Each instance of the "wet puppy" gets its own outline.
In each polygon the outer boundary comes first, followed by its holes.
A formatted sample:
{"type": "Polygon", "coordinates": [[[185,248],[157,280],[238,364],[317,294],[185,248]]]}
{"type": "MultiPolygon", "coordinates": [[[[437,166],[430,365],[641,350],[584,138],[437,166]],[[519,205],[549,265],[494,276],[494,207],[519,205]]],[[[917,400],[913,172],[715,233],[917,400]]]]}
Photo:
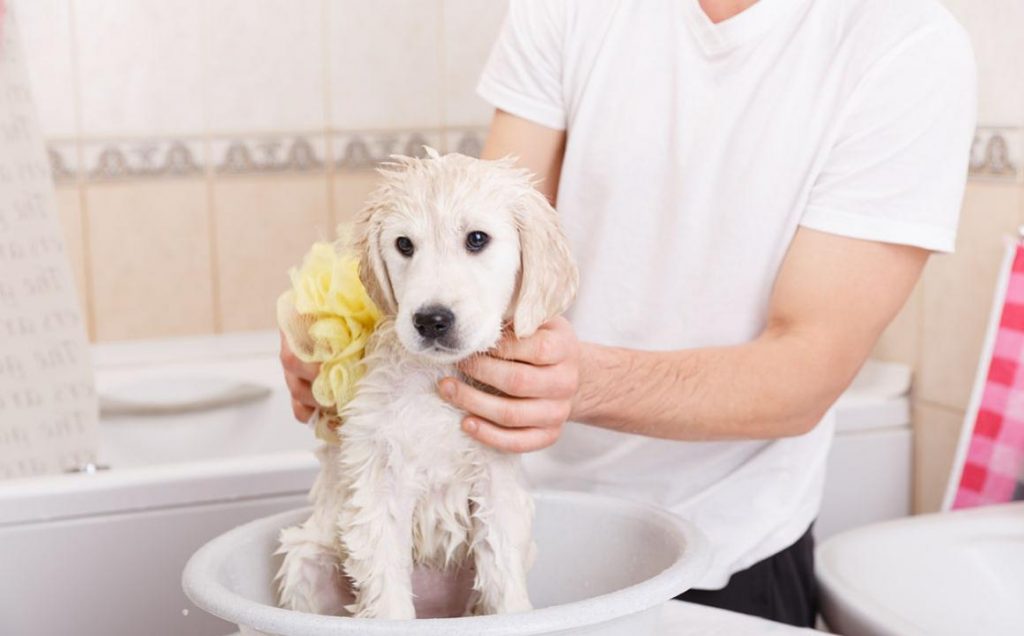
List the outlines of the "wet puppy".
{"type": "Polygon", "coordinates": [[[399,157],[381,171],[384,180],[356,221],[355,244],[360,254],[360,278],[386,317],[374,334],[364,359],[366,370],[353,399],[341,412],[340,444],[321,450],[322,471],[311,495],[315,510],[305,525],[282,532],[283,565],[279,575],[282,606],[303,611],[391,619],[414,619],[414,570],[463,571],[473,577],[471,595],[456,613],[483,614],[530,610],[525,578],[534,552],[531,535],[533,504],[521,481],[518,456],[487,448],[463,433],[460,424],[465,414],[443,401],[436,392],[440,378],[459,375],[455,363],[494,347],[508,325],[519,338],[532,334],[542,323],[564,311],[575,293],[578,275],[553,209],[533,185],[529,174],[509,160],[483,161],[456,154],[442,156],[431,150],[425,159],[399,157]]]}

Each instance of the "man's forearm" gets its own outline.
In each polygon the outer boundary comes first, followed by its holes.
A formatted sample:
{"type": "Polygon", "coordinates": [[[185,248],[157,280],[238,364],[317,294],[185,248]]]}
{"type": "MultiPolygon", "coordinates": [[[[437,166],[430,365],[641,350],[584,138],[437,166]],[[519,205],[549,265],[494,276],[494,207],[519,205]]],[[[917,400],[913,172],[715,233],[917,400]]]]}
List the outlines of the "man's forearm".
{"type": "Polygon", "coordinates": [[[810,335],[768,335],[744,345],[665,352],[638,351],[584,343],[580,371],[580,387],[573,413],[574,420],[629,433],[674,440],[696,440],[777,438],[805,433],[816,424],[853,377],[867,352],[859,350],[831,353],[810,335]]]}
{"type": "Polygon", "coordinates": [[[695,440],[780,437],[803,434],[816,424],[853,378],[881,333],[907,299],[929,255],[920,248],[852,239],[801,228],[794,238],[775,283],[764,332],[749,344],[668,352],[649,352],[584,345],[581,353],[580,384],[571,419],[612,429],[668,439],[695,440]]]}

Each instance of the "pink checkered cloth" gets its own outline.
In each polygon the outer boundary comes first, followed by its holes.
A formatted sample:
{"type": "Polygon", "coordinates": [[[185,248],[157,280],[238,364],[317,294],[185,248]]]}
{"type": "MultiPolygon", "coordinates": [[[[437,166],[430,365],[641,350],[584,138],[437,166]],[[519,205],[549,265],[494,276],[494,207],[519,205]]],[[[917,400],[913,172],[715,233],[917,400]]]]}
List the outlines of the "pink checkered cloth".
{"type": "Polygon", "coordinates": [[[1008,274],[1004,300],[981,397],[956,493],[951,507],[957,509],[1024,499],[1024,246],[1017,244],[1011,269],[1008,274]]]}

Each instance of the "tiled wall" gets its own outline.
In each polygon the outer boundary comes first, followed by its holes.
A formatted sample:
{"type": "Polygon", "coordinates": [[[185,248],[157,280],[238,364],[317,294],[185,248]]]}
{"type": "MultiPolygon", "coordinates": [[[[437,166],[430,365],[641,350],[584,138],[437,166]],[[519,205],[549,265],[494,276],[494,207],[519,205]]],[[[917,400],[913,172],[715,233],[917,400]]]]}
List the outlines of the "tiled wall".
{"type": "MultiPolygon", "coordinates": [[[[93,339],[110,340],[272,327],[274,298],[286,283],[284,273],[314,238],[328,236],[359,207],[373,181],[370,164],[393,151],[415,152],[420,144],[477,153],[490,110],[473,95],[474,84],[504,11],[504,0],[360,0],[15,0],[43,126],[58,184],[58,199],[93,339]]],[[[907,362],[915,366],[916,506],[921,511],[938,507],[977,362],[1004,237],[1024,221],[1024,73],[1014,72],[1024,30],[1024,3],[943,0],[973,33],[981,80],[980,120],[957,255],[934,258],[915,294],[877,349],[878,356],[907,362]]]]}
{"type": "Polygon", "coordinates": [[[273,301],[287,283],[286,272],[315,238],[328,237],[359,208],[374,181],[372,164],[393,152],[418,153],[422,145],[477,154],[491,110],[474,95],[475,82],[505,11],[505,0],[133,0],[126,2],[90,0],[14,0],[43,131],[48,143],[63,218],[92,338],[103,341],[273,327],[273,301]]]}
{"type": "Polygon", "coordinates": [[[942,0],[971,32],[979,73],[979,128],[973,152],[971,171],[962,213],[956,254],[932,257],[920,284],[902,314],[887,332],[875,353],[881,357],[912,364],[917,372],[914,392],[915,455],[915,508],[920,511],[936,510],[941,502],[977,367],[992,302],[996,278],[1006,237],[1017,236],[1018,227],[1024,224],[1024,73],[1020,73],[1019,60],[1024,51],[1024,2],[978,2],[974,0],[942,0]]]}

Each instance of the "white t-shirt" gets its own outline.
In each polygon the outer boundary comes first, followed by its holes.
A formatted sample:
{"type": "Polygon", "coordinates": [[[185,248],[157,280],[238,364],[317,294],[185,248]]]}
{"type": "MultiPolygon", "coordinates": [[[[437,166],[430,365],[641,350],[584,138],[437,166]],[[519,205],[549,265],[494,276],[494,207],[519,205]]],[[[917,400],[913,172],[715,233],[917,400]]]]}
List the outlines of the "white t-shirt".
{"type": "MultiPolygon", "coordinates": [[[[974,124],[975,82],[972,52],[965,32],[935,0],[762,0],[734,18],[713,25],[695,0],[514,0],[477,91],[496,107],[545,126],[568,131],[557,204],[581,272],[581,287],[570,318],[582,340],[637,349],[666,350],[743,343],[756,338],[763,326],[773,282],[797,226],[861,239],[913,245],[944,252],[953,249],[974,124]]],[[[773,441],[677,442],[633,436],[577,424],[568,425],[554,448],[526,456],[527,471],[536,486],[608,493],[663,505],[694,521],[708,536],[714,548],[713,567],[698,587],[716,590],[736,572],[792,544],[817,516],[833,424],[830,416],[807,435],[773,441]]]]}

